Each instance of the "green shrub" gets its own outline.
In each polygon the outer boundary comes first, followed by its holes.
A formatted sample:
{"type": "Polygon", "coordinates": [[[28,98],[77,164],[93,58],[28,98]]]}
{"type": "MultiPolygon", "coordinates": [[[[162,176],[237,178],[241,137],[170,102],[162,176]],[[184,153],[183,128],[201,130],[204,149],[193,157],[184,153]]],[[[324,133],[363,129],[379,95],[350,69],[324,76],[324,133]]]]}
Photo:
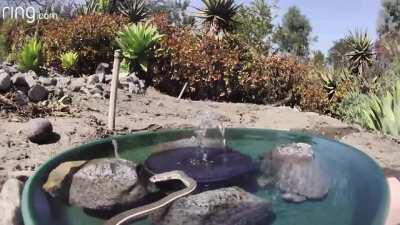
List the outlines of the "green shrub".
{"type": "Polygon", "coordinates": [[[370,121],[368,114],[366,112],[370,99],[369,95],[358,93],[360,92],[352,92],[344,98],[342,102],[339,105],[338,110],[337,112],[341,119],[351,123],[356,123],[364,127],[367,127],[367,125],[370,121]]]}
{"type": "Polygon", "coordinates": [[[73,69],[77,62],[79,57],[77,53],[75,52],[66,52],[60,56],[61,64],[62,68],[67,71],[69,71],[73,69]]]}
{"type": "Polygon", "coordinates": [[[0,33],[0,62],[5,60],[7,56],[7,50],[8,52],[7,47],[5,42],[5,38],[4,35],[0,33]]]}
{"type": "Polygon", "coordinates": [[[381,97],[375,96],[377,95],[372,95],[369,103],[369,107],[367,108],[365,113],[370,117],[366,125],[367,128],[378,130],[383,132],[383,133],[395,136],[400,136],[400,80],[395,85],[395,86],[392,92],[389,92],[385,95],[381,97]]]}
{"type": "Polygon", "coordinates": [[[91,15],[79,16],[71,20],[55,21],[46,25],[42,28],[43,32],[42,41],[43,39],[45,61],[47,66],[52,66],[61,70],[61,61],[59,56],[66,52],[72,51],[77,53],[79,57],[76,66],[76,73],[81,74],[92,74],[95,70],[98,64],[103,62],[112,64],[114,51],[116,46],[114,42],[117,33],[124,25],[128,23],[128,19],[124,17],[119,16],[92,14],[91,15]]]}
{"type": "Polygon", "coordinates": [[[152,55],[154,51],[154,46],[160,41],[162,37],[154,26],[149,23],[139,23],[138,24],[134,24],[125,27],[122,31],[118,32],[118,37],[116,41],[118,45],[122,50],[123,55],[129,66],[130,72],[137,71],[137,72],[142,71],[146,73],[148,69],[149,60],[152,55]]]}
{"type": "Polygon", "coordinates": [[[24,71],[32,70],[34,71],[38,71],[41,61],[41,57],[42,43],[36,38],[30,38],[26,43],[20,53],[18,59],[18,63],[20,68],[24,71]]]}

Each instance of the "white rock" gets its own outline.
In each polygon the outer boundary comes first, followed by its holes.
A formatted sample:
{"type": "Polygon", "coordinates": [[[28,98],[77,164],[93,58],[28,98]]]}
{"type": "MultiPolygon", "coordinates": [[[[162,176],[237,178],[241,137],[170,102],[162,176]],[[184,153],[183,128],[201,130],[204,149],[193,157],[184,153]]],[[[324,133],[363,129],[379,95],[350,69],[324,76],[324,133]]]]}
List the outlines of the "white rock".
{"type": "Polygon", "coordinates": [[[23,188],[23,183],[15,178],[7,180],[2,189],[0,195],[0,225],[22,225],[21,206],[21,195],[23,188]]]}

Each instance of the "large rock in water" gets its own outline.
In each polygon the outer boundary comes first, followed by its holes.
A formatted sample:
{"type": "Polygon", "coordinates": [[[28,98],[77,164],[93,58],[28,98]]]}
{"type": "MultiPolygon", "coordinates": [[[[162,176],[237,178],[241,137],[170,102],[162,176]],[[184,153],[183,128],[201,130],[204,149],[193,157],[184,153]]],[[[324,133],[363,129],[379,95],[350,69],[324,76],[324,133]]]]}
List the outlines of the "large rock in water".
{"type": "Polygon", "coordinates": [[[7,180],[2,189],[0,195],[0,225],[22,225],[21,206],[21,196],[23,188],[23,183],[15,178],[7,180]]]}
{"type": "Polygon", "coordinates": [[[267,155],[262,162],[262,169],[267,177],[273,178],[276,185],[282,193],[282,198],[288,201],[301,202],[309,199],[316,200],[324,198],[328,194],[330,182],[329,178],[314,156],[314,152],[311,145],[303,143],[295,143],[283,147],[279,147],[267,155]]]}
{"type": "Polygon", "coordinates": [[[237,187],[230,187],[209,191],[186,197],[181,198],[172,203],[170,206],[150,216],[151,221],[153,225],[239,225],[265,225],[272,215],[271,206],[269,202],[243,190],[237,187]]]}
{"type": "Polygon", "coordinates": [[[97,210],[103,210],[112,209],[114,206],[131,204],[143,198],[146,194],[146,188],[139,182],[136,170],[137,165],[133,162],[121,159],[109,158],[92,160],[85,164],[78,172],[73,175],[69,195],[69,200],[70,204],[85,208],[97,210]]]}

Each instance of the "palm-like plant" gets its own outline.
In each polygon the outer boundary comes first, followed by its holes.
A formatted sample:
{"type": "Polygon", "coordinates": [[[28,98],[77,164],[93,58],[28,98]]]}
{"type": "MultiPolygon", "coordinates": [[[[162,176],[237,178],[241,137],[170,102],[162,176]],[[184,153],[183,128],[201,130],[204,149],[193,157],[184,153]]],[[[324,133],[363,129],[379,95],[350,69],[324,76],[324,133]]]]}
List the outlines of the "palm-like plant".
{"type": "Polygon", "coordinates": [[[352,49],[347,55],[351,66],[351,70],[355,73],[361,76],[363,75],[365,69],[372,64],[373,56],[373,45],[372,41],[368,37],[367,32],[356,31],[355,33],[350,32],[350,35],[346,37],[346,41],[347,45],[352,49]]]}
{"type": "Polygon", "coordinates": [[[389,92],[384,96],[380,98],[375,95],[373,95],[370,102],[369,107],[365,112],[368,116],[369,120],[366,126],[371,129],[379,130],[387,134],[396,136],[400,136],[400,80],[396,84],[394,89],[392,93],[389,92]]]}
{"type": "Polygon", "coordinates": [[[130,21],[135,23],[139,22],[145,18],[146,18],[149,12],[149,9],[146,4],[144,0],[123,0],[118,3],[118,8],[119,12],[126,16],[130,18],[130,21]]]}
{"type": "Polygon", "coordinates": [[[36,38],[31,38],[24,46],[19,55],[18,62],[19,62],[19,66],[22,70],[27,71],[29,70],[38,71],[40,64],[41,51],[42,47],[42,43],[36,38]]]}
{"type": "Polygon", "coordinates": [[[124,30],[118,33],[116,41],[120,48],[122,49],[123,55],[129,65],[130,71],[131,73],[134,70],[139,68],[145,72],[147,72],[149,59],[151,56],[153,48],[161,39],[163,35],[160,35],[155,27],[150,24],[151,23],[146,22],[146,23],[133,24],[129,26],[125,26],[124,30]]]}
{"type": "Polygon", "coordinates": [[[237,13],[240,6],[236,4],[234,0],[202,0],[205,6],[203,9],[198,9],[200,13],[199,17],[203,19],[205,24],[208,29],[208,34],[215,35],[220,37],[227,31],[231,30],[235,22],[234,17],[237,13]]]}

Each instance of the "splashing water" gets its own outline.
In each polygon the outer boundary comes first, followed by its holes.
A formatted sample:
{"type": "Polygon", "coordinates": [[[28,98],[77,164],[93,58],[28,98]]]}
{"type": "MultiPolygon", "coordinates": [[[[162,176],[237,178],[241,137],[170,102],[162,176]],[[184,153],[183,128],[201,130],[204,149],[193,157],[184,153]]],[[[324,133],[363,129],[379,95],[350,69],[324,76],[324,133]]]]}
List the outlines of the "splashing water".
{"type": "Polygon", "coordinates": [[[206,163],[208,162],[207,158],[207,154],[204,150],[204,148],[206,144],[207,134],[208,130],[215,128],[217,128],[219,131],[221,135],[223,148],[226,148],[225,129],[224,125],[218,121],[218,115],[207,111],[199,114],[199,118],[200,124],[199,122],[198,130],[195,131],[196,136],[195,138],[198,145],[200,149],[199,154],[201,154],[202,161],[206,163]]]}
{"type": "Polygon", "coordinates": [[[118,147],[118,142],[114,139],[112,139],[112,142],[114,150],[114,156],[116,159],[120,159],[118,147]]]}

